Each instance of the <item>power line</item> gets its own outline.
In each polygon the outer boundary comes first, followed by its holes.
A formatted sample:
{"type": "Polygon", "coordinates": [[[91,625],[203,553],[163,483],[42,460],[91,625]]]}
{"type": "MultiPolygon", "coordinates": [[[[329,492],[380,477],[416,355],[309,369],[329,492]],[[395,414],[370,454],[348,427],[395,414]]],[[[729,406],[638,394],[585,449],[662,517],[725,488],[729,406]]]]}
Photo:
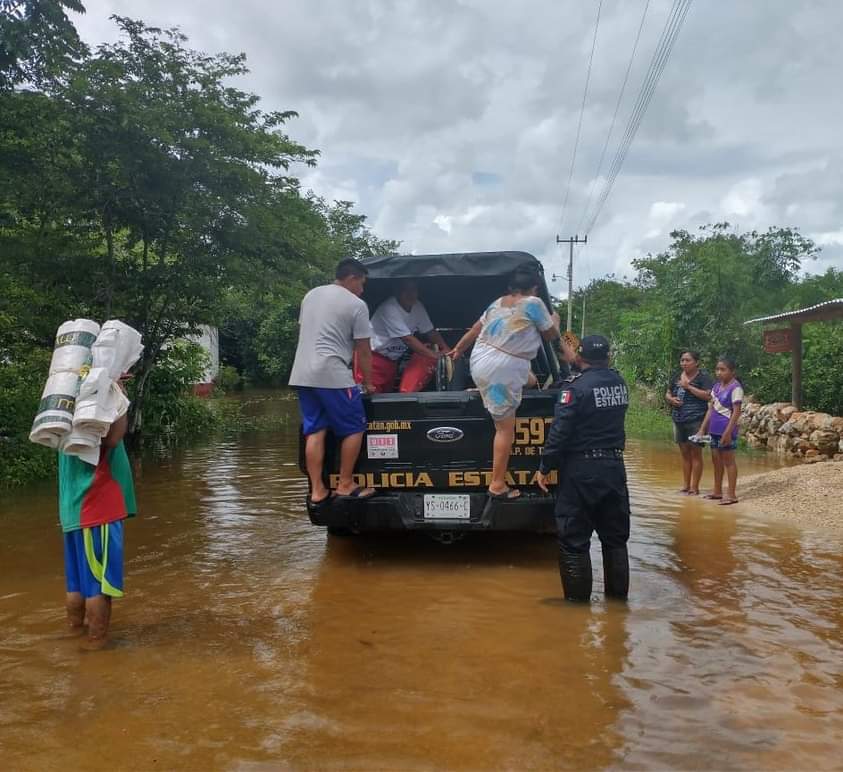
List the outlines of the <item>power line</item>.
{"type": "Polygon", "coordinates": [[[591,182],[587,199],[581,218],[576,231],[580,231],[590,208],[597,180],[602,169],[608,147],[616,122],[637,50],[648,11],[650,0],[646,0],[629,60],[617,100],[612,118],[600,156],[595,175],[591,182]]]}
{"type": "Polygon", "coordinates": [[[603,0],[599,0],[590,55],[587,67],[587,72],[575,138],[567,183],[562,208],[560,226],[560,231],[564,225],[566,210],[571,186],[583,121],[584,111],[586,104],[598,31],[603,0]]]}
{"type": "Polygon", "coordinates": [[[642,84],[624,134],[611,164],[609,173],[588,224],[588,230],[592,229],[621,169],[659,80],[669,58],[677,36],[691,3],[691,0],[674,0],[672,8],[642,84]]]}
{"type": "Polygon", "coordinates": [[[586,233],[591,231],[609,195],[622,166],[658,83],[672,52],[673,47],[689,10],[692,0],[674,0],[672,8],[638,95],[635,105],[628,121],[626,129],[612,162],[608,176],[599,197],[594,211],[588,222],[586,233]]]}

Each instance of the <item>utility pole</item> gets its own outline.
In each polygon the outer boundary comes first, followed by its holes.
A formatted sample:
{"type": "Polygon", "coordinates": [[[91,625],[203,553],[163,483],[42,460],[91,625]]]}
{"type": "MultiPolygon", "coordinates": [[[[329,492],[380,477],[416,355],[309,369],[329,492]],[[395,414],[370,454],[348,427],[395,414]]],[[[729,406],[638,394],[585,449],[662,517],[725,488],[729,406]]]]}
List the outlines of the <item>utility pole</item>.
{"type": "Polygon", "coordinates": [[[573,280],[573,248],[574,244],[587,244],[587,234],[581,239],[578,235],[565,239],[561,239],[557,234],[556,239],[556,243],[568,243],[570,248],[569,251],[568,277],[567,323],[566,329],[571,332],[572,324],[573,280]]]}
{"type": "Polygon", "coordinates": [[[581,334],[580,339],[585,338],[585,329],[586,307],[586,293],[584,290],[583,297],[583,303],[581,325],[581,334]]]}

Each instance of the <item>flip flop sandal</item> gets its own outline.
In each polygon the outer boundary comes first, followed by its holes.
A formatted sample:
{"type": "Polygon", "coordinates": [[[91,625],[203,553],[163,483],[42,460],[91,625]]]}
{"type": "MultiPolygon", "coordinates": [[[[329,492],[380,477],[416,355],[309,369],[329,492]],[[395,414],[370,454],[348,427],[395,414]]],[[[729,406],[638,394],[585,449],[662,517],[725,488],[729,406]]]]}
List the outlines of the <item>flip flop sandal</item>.
{"type": "Polygon", "coordinates": [[[497,494],[487,491],[487,495],[492,501],[507,502],[515,501],[521,497],[521,492],[519,489],[507,488],[507,490],[497,494]],[[514,493],[516,495],[510,495],[514,493]]]}
{"type": "Polygon", "coordinates": [[[723,495],[708,494],[707,494],[703,496],[703,498],[709,500],[721,500],[723,495]]]}
{"type": "Polygon", "coordinates": [[[685,488],[681,489],[679,489],[678,492],[679,493],[683,495],[687,495],[689,493],[689,489],[685,488]]]}
{"type": "Polygon", "coordinates": [[[341,495],[343,494],[337,494],[336,498],[344,500],[361,500],[370,498],[375,495],[376,491],[373,488],[371,493],[363,495],[365,489],[360,486],[356,486],[349,494],[341,495]]]}
{"type": "Polygon", "coordinates": [[[720,506],[724,506],[736,504],[738,503],[738,499],[723,499],[719,504],[720,506]]]}
{"type": "Polygon", "coordinates": [[[306,502],[309,507],[317,508],[322,506],[328,502],[332,497],[330,493],[322,499],[315,500],[309,496],[306,498],[306,502]]]}

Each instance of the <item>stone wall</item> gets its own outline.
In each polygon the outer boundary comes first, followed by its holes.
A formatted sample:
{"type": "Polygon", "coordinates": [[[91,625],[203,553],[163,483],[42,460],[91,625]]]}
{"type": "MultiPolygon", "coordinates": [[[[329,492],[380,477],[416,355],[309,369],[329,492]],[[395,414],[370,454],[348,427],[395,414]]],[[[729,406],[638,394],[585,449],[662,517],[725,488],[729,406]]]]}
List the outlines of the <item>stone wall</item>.
{"type": "Polygon", "coordinates": [[[789,403],[776,403],[764,405],[748,401],[744,405],[740,423],[742,433],[748,445],[753,448],[766,449],[811,463],[830,460],[843,461],[843,418],[810,411],[799,412],[789,403]]]}

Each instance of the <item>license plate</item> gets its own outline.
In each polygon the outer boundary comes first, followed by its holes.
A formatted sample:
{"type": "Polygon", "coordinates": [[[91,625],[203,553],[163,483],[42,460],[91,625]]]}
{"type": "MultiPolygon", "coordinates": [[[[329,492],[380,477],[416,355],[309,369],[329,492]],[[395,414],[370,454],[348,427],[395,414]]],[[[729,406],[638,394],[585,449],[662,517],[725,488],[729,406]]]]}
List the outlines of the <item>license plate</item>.
{"type": "Polygon", "coordinates": [[[470,519],[470,496],[463,494],[432,494],[424,496],[424,519],[470,519]]]}

